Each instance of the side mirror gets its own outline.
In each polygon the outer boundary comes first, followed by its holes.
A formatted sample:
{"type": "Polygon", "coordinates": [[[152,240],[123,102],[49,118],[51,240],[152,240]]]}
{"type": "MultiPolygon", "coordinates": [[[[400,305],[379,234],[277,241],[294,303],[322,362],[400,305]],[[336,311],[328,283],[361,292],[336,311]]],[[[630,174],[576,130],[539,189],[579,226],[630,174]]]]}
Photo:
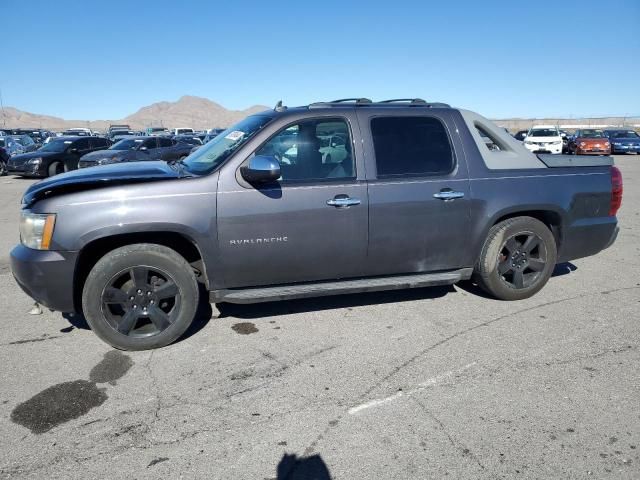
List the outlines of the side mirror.
{"type": "Polygon", "coordinates": [[[267,183],[275,181],[281,176],[280,164],[278,162],[273,156],[257,155],[251,158],[246,166],[242,166],[240,170],[242,176],[248,183],[267,183]]]}

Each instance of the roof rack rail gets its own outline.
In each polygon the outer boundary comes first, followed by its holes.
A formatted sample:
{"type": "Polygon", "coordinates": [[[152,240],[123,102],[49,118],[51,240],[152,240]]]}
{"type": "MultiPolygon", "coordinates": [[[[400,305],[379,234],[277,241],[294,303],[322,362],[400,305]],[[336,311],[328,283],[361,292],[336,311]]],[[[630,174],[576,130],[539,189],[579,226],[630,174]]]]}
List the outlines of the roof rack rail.
{"type": "Polygon", "coordinates": [[[326,103],[341,103],[354,102],[357,104],[368,104],[373,103],[372,100],[362,97],[360,98],[347,98],[334,100],[326,103]]]}
{"type": "Polygon", "coordinates": [[[428,103],[423,99],[419,98],[400,98],[398,99],[392,99],[384,100],[377,103],[386,103],[384,104],[391,103],[409,103],[412,105],[424,105],[428,103]]]}
{"type": "Polygon", "coordinates": [[[361,97],[359,98],[348,98],[340,99],[329,101],[324,101],[311,103],[308,107],[311,108],[318,108],[323,107],[334,106],[343,104],[347,103],[351,103],[357,106],[368,105],[373,103],[371,99],[361,97]]]}

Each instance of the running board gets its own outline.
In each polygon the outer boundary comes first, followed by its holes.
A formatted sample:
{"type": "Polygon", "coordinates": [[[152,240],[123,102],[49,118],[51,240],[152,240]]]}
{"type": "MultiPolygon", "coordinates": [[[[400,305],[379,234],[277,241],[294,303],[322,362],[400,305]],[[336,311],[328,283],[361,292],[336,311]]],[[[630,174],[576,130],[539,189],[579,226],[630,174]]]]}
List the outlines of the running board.
{"type": "Polygon", "coordinates": [[[305,298],[388,290],[405,289],[454,284],[459,281],[469,279],[473,271],[472,267],[458,270],[445,272],[354,279],[298,284],[294,284],[253,288],[215,290],[210,292],[210,302],[215,303],[224,302],[244,304],[305,298]]]}

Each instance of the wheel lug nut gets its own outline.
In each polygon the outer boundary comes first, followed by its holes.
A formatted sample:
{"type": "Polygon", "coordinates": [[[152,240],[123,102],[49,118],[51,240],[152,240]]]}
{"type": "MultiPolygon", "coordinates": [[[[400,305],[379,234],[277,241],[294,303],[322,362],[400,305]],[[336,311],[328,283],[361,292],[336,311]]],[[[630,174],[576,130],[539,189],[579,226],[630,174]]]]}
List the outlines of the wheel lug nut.
{"type": "Polygon", "coordinates": [[[152,294],[152,292],[151,291],[147,291],[147,296],[151,296],[152,294]]]}
{"type": "Polygon", "coordinates": [[[134,300],[134,296],[131,296],[130,299],[132,302],[134,300]]]}
{"type": "Polygon", "coordinates": [[[135,309],[137,309],[137,305],[134,304],[133,307],[135,309]]]}
{"type": "Polygon", "coordinates": [[[140,290],[139,288],[137,291],[138,294],[141,294],[142,292],[141,288],[140,290]]]}
{"type": "Polygon", "coordinates": [[[153,305],[154,304],[154,300],[150,300],[150,304],[153,305]]]}

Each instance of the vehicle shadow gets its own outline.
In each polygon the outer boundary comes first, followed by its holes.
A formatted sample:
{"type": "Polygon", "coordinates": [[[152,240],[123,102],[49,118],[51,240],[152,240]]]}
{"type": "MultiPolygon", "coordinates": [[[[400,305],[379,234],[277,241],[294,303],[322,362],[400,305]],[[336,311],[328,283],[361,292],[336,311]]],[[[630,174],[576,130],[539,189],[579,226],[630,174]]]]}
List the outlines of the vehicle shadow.
{"type": "MultiPolygon", "coordinates": [[[[213,315],[211,304],[207,301],[208,297],[208,293],[202,284],[199,284],[200,290],[200,300],[194,320],[187,330],[174,344],[185,340],[203,329],[211,319],[213,315]]],[[[63,313],[62,316],[70,323],[69,327],[62,328],[60,332],[65,333],[69,333],[75,328],[85,330],[91,330],[84,316],[78,313],[63,313]]]]}
{"type": "MultiPolygon", "coordinates": [[[[487,299],[496,300],[495,298],[488,294],[483,290],[472,280],[466,280],[456,284],[456,286],[468,293],[487,299]]],[[[579,268],[570,262],[563,262],[555,266],[553,271],[551,277],[555,277],[569,274],[579,268]]]]}
{"type": "Polygon", "coordinates": [[[285,301],[280,301],[251,304],[241,304],[221,303],[215,304],[220,313],[219,318],[231,317],[245,319],[254,319],[268,317],[344,308],[391,303],[398,303],[419,300],[440,298],[455,291],[452,285],[432,287],[351,294],[337,295],[285,301]]]}
{"type": "Polygon", "coordinates": [[[320,455],[313,455],[309,457],[304,457],[298,458],[296,454],[289,455],[285,453],[277,466],[277,476],[275,480],[331,480],[331,476],[327,466],[320,455]]]}

